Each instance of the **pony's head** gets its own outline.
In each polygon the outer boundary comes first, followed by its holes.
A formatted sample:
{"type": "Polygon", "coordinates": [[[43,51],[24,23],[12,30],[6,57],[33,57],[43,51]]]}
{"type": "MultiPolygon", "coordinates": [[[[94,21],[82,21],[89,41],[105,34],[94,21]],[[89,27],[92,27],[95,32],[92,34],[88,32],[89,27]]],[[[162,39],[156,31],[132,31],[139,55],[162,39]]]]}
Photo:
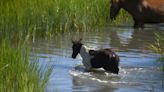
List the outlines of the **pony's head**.
{"type": "Polygon", "coordinates": [[[73,43],[72,48],[73,52],[72,53],[72,58],[77,58],[75,57],[79,54],[77,53],[80,53],[80,50],[83,44],[81,42],[82,39],[81,39],[77,41],[73,41],[72,39],[72,45],[73,43]]]}
{"type": "Polygon", "coordinates": [[[122,7],[122,1],[124,0],[111,0],[110,4],[111,2],[110,11],[110,18],[111,20],[115,19],[119,12],[122,7]]]}

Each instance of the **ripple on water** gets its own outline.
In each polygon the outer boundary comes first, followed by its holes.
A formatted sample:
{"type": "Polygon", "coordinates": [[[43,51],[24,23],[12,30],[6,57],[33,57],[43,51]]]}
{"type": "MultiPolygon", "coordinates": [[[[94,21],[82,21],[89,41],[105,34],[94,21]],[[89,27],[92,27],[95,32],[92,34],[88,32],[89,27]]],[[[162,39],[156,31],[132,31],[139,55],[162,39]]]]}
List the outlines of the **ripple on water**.
{"type": "Polygon", "coordinates": [[[48,62],[52,65],[54,69],[53,73],[50,77],[47,87],[47,92],[52,92],[56,91],[63,92],[113,92],[141,92],[145,91],[148,92],[152,91],[157,92],[163,92],[164,88],[162,86],[163,75],[159,68],[162,64],[155,61],[160,56],[150,51],[145,48],[149,43],[154,43],[155,39],[154,32],[158,31],[152,29],[140,30],[135,30],[132,28],[127,27],[123,28],[113,27],[109,27],[111,28],[107,28],[99,29],[102,31],[75,32],[71,33],[67,32],[62,35],[58,35],[53,39],[49,41],[41,39],[32,44],[32,47],[30,57],[38,57],[38,61],[46,63],[48,62]],[[70,57],[72,52],[71,45],[72,45],[71,40],[72,36],[79,38],[79,36],[83,38],[83,43],[89,47],[98,49],[103,48],[110,47],[114,48],[120,57],[120,71],[119,75],[104,72],[103,69],[98,71],[90,72],[84,72],[83,66],[80,68],[75,66],[78,64],[82,64],[81,61],[82,61],[80,56],[77,56],[77,59],[71,59],[70,57]]]}
{"type": "Polygon", "coordinates": [[[154,68],[135,67],[122,67],[121,66],[119,75],[114,74],[105,72],[103,69],[91,71],[92,72],[86,72],[84,71],[84,67],[81,65],[78,66],[74,67],[73,69],[69,71],[70,75],[77,78],[78,76],[78,80],[87,81],[98,81],[94,83],[100,84],[98,83],[100,83],[104,85],[109,86],[113,88],[132,88],[138,90],[147,91],[156,90],[153,88],[156,88],[161,87],[162,83],[161,81],[163,77],[158,75],[162,75],[160,71],[158,69],[154,68]],[[156,72],[156,74],[153,73],[156,72]]]}

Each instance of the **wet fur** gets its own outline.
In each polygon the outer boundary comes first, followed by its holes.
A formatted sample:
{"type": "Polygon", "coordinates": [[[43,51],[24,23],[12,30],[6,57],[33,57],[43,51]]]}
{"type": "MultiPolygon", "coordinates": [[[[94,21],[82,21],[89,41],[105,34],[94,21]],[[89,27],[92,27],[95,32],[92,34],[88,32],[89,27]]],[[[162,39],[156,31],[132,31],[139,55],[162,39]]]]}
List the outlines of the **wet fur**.
{"type": "Polygon", "coordinates": [[[90,55],[94,56],[90,61],[93,68],[103,68],[107,71],[112,72],[118,74],[119,70],[118,65],[119,67],[119,56],[114,52],[110,49],[108,48],[104,49],[96,50],[91,50],[89,51],[90,55]]]}

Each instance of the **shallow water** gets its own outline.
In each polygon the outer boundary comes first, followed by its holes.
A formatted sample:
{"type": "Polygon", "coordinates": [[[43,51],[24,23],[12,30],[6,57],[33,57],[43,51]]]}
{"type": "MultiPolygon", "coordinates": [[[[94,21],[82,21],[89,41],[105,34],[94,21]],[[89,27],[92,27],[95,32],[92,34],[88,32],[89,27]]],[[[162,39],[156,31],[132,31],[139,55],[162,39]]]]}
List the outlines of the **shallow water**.
{"type": "Polygon", "coordinates": [[[31,45],[32,46],[31,51],[31,57],[38,57],[39,63],[44,64],[49,63],[54,69],[52,74],[46,87],[45,92],[128,92],[126,91],[135,92],[163,92],[164,88],[164,78],[163,74],[160,69],[161,63],[156,61],[160,55],[154,53],[146,48],[149,46],[149,43],[154,43],[154,32],[158,31],[162,31],[163,29],[157,29],[147,28],[143,30],[134,30],[133,28],[119,27],[105,27],[107,28],[102,28],[87,32],[70,32],[59,35],[53,38],[48,40],[44,39],[38,39],[34,41],[31,45]],[[121,61],[120,62],[120,71],[118,75],[107,73],[102,69],[89,72],[84,72],[84,68],[81,62],[81,57],[79,56],[75,59],[71,58],[72,51],[71,47],[72,43],[71,44],[71,39],[79,39],[79,37],[83,38],[84,44],[91,48],[97,49],[109,47],[114,49],[120,57],[121,61]]]}

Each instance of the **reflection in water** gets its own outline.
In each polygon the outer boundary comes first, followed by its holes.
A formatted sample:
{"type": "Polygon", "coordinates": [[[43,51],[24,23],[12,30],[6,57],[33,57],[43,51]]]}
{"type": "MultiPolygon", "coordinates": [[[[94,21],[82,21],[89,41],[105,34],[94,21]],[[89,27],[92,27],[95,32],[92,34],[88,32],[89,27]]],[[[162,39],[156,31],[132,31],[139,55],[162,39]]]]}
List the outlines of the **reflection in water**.
{"type": "Polygon", "coordinates": [[[162,82],[163,78],[162,73],[160,70],[161,63],[156,61],[158,55],[153,53],[145,47],[147,47],[149,43],[154,43],[154,32],[158,30],[151,29],[141,30],[136,30],[129,28],[116,28],[103,28],[87,32],[76,32],[64,33],[55,37],[50,40],[39,39],[35,41],[36,42],[30,45],[32,46],[31,53],[31,57],[38,57],[39,62],[44,63],[49,63],[55,68],[50,78],[50,80],[45,91],[48,92],[52,92],[56,91],[63,92],[80,92],[78,91],[87,92],[124,92],[129,91],[134,92],[151,91],[160,92],[164,90],[162,86],[162,82]],[[121,59],[120,64],[120,71],[119,75],[111,74],[107,73],[102,70],[91,72],[83,72],[84,68],[82,66],[78,67],[79,64],[81,64],[81,58],[79,55],[76,60],[71,58],[72,51],[71,46],[72,45],[71,40],[73,38],[79,39],[79,37],[82,37],[84,43],[91,48],[99,49],[109,47],[113,48],[119,55],[121,59]]]}

